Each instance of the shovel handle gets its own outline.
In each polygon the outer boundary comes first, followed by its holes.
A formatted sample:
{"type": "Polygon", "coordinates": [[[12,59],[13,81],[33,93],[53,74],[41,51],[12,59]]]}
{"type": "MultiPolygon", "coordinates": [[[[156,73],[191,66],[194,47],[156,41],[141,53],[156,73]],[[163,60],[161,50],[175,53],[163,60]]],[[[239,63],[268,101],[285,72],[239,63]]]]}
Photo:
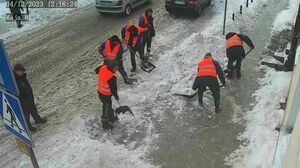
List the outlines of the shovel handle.
{"type": "Polygon", "coordinates": [[[246,54],[246,57],[253,49],[252,47],[246,54]]]}
{"type": "Polygon", "coordinates": [[[120,108],[121,105],[119,101],[120,100],[116,100],[120,108]]]}

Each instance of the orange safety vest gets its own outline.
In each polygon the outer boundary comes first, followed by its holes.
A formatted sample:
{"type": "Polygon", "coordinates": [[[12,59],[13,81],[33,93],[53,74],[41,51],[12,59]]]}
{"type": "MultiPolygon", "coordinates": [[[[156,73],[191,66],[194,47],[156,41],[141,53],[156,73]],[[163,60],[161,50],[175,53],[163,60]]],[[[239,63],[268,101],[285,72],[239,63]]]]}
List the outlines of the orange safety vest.
{"type": "Polygon", "coordinates": [[[208,58],[203,60],[198,63],[198,72],[197,77],[207,76],[211,76],[217,78],[218,74],[217,76],[217,71],[212,58],[208,58]]]}
{"type": "Polygon", "coordinates": [[[111,44],[110,40],[107,40],[105,46],[105,51],[104,49],[105,55],[104,59],[107,60],[113,60],[117,58],[117,55],[121,47],[121,46],[122,45],[118,44],[112,49],[111,48],[111,44]]]}
{"type": "Polygon", "coordinates": [[[107,65],[102,65],[104,66],[100,67],[98,75],[98,92],[103,95],[110,96],[112,95],[111,89],[110,88],[108,82],[111,78],[115,76],[115,72],[114,74],[113,72],[109,70],[107,65]]]}
{"type": "MultiPolygon", "coordinates": [[[[136,27],[138,31],[138,35],[133,38],[132,48],[133,46],[134,48],[137,44],[138,38],[140,35],[142,33],[147,31],[147,28],[143,28],[139,26],[136,26],[136,27]]],[[[128,46],[129,44],[130,35],[131,35],[129,31],[128,32],[129,27],[130,27],[135,24],[129,24],[126,26],[125,35],[125,42],[128,46]]]]}
{"type": "Polygon", "coordinates": [[[235,46],[243,46],[243,42],[237,34],[235,34],[235,35],[228,39],[227,42],[227,46],[226,47],[227,49],[235,46]]]}
{"type": "Polygon", "coordinates": [[[147,26],[149,28],[153,27],[152,26],[147,18],[145,14],[142,15],[142,16],[144,20],[144,22],[147,26]]]}

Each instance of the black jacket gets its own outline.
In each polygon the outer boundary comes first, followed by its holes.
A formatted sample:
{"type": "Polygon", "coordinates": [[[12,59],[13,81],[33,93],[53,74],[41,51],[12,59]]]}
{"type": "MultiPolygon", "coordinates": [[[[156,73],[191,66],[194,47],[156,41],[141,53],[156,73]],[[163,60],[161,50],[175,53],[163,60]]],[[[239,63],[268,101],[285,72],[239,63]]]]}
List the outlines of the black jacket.
{"type": "Polygon", "coordinates": [[[26,77],[28,75],[24,74],[23,76],[18,76],[15,74],[14,73],[16,81],[16,82],[20,92],[19,97],[21,102],[33,103],[34,101],[33,95],[33,91],[31,86],[29,82],[26,77]]]}
{"type": "MultiPolygon", "coordinates": [[[[218,77],[223,85],[224,85],[225,87],[226,83],[223,71],[218,61],[214,60],[213,59],[213,63],[216,69],[218,76],[218,77]]],[[[205,77],[197,77],[194,82],[193,86],[193,90],[199,89],[198,88],[200,84],[200,81],[203,79],[205,79],[205,77]]],[[[198,69],[199,71],[199,68],[198,69]]]]}

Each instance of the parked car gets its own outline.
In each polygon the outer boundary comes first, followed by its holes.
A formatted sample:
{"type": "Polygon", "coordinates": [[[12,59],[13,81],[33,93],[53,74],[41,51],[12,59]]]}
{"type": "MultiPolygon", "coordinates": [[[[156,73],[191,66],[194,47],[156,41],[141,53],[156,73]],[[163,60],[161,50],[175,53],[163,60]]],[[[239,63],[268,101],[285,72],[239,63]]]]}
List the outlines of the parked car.
{"type": "Polygon", "coordinates": [[[199,17],[201,14],[204,7],[208,6],[211,4],[211,0],[165,0],[165,6],[166,10],[170,13],[174,13],[180,11],[190,11],[195,15],[193,16],[199,17]]]}
{"type": "Polygon", "coordinates": [[[132,10],[146,3],[148,3],[150,4],[152,0],[96,0],[96,8],[100,14],[104,15],[104,16],[110,13],[123,13],[128,16],[131,14],[132,10]]]}

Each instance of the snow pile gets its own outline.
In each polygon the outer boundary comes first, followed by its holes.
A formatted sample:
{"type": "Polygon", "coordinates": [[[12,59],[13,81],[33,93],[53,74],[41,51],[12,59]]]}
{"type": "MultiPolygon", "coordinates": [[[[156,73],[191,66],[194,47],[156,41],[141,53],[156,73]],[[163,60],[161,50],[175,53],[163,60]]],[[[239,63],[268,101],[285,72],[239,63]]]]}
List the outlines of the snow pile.
{"type": "Polygon", "coordinates": [[[283,131],[279,138],[278,144],[276,150],[276,154],[273,167],[276,168],[281,168],[282,162],[283,160],[288,147],[289,142],[291,135],[292,134],[288,134],[284,132],[283,131]]]}
{"type": "Polygon", "coordinates": [[[272,29],[275,31],[281,31],[285,29],[288,29],[294,25],[297,16],[297,12],[299,7],[300,0],[290,0],[288,9],[285,10],[279,13],[273,24],[274,28],[272,29]]]}
{"type": "MultiPolygon", "coordinates": [[[[17,35],[20,33],[24,33],[24,31],[26,31],[34,29],[45,25],[49,23],[50,22],[63,17],[67,17],[71,15],[75,12],[79,12],[79,9],[82,9],[87,7],[95,2],[95,0],[78,0],[78,5],[77,3],[78,8],[33,8],[29,9],[30,14],[29,15],[29,21],[23,22],[22,24],[24,25],[22,29],[17,28],[16,23],[14,22],[6,22],[5,19],[6,19],[5,14],[10,12],[9,8],[6,8],[6,2],[0,3],[0,12],[1,10],[0,17],[0,25],[2,24],[6,24],[9,28],[6,33],[2,34],[0,38],[6,38],[13,35],[17,35]]],[[[26,9],[24,9],[25,13],[26,9]]]]}
{"type": "Polygon", "coordinates": [[[255,167],[266,168],[272,167],[273,163],[273,159],[275,152],[275,147],[277,142],[278,134],[279,134],[274,128],[280,123],[282,119],[284,114],[284,110],[281,110],[279,106],[280,100],[284,99],[287,95],[291,77],[292,72],[277,72],[273,69],[269,69],[264,78],[259,81],[261,87],[254,93],[256,104],[252,110],[246,114],[244,118],[247,122],[247,126],[245,131],[239,138],[245,141],[245,147],[241,145],[239,149],[238,149],[228,157],[226,159],[228,166],[232,166],[234,168],[238,168],[242,167],[251,168],[255,167]]]}

